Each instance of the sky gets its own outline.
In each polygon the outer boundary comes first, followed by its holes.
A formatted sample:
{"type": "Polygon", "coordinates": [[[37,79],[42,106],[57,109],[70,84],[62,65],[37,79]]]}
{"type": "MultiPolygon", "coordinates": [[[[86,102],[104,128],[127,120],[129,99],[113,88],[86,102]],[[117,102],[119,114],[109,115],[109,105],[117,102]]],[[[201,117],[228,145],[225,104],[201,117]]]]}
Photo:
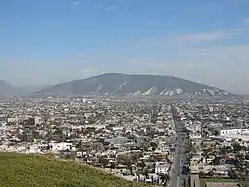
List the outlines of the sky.
{"type": "Polygon", "coordinates": [[[0,78],[14,85],[22,86],[33,85],[50,85],[109,72],[115,72],[137,74],[151,74],[170,75],[218,87],[234,93],[249,94],[249,0],[243,0],[122,0],[0,0],[0,78]]]}

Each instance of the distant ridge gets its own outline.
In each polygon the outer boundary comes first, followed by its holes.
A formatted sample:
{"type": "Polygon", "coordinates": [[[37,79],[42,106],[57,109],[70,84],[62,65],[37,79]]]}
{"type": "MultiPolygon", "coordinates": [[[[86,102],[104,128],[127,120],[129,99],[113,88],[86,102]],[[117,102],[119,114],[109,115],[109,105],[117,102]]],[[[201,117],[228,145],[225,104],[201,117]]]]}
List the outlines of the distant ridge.
{"type": "Polygon", "coordinates": [[[28,87],[17,87],[13,86],[7,82],[3,80],[0,80],[0,99],[5,98],[7,98],[17,96],[22,96],[31,94],[37,91],[45,88],[49,86],[44,86],[28,87]]]}
{"type": "Polygon", "coordinates": [[[19,94],[20,92],[21,91],[17,88],[11,85],[5,81],[4,80],[0,80],[0,97],[4,97],[15,96],[19,94]]]}
{"type": "Polygon", "coordinates": [[[211,97],[224,96],[228,96],[233,95],[224,90],[217,88],[175,77],[170,76],[154,75],[133,75],[118,73],[107,73],[100,75],[91,77],[84,79],[76,80],[68,82],[55,85],[34,93],[40,95],[84,95],[107,96],[165,96],[169,97],[186,95],[187,96],[202,96],[211,97]]]}

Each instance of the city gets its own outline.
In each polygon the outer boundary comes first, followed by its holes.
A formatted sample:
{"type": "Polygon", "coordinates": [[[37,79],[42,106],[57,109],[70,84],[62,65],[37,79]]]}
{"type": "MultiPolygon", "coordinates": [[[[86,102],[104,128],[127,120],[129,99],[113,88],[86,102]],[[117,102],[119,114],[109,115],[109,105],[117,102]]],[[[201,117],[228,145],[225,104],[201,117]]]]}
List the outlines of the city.
{"type": "Polygon", "coordinates": [[[182,187],[249,187],[249,17],[249,0],[78,0],[0,0],[0,187],[182,187]]]}
{"type": "Polygon", "coordinates": [[[35,97],[29,98],[4,100],[0,101],[0,141],[0,152],[13,152],[29,154],[49,155],[62,160],[73,160],[80,164],[88,164],[127,180],[156,185],[176,187],[199,187],[211,185],[212,181],[234,185],[247,185],[249,177],[249,145],[248,115],[249,107],[248,102],[244,101],[167,100],[163,101],[144,99],[130,100],[104,99],[73,97],[35,97]]]}

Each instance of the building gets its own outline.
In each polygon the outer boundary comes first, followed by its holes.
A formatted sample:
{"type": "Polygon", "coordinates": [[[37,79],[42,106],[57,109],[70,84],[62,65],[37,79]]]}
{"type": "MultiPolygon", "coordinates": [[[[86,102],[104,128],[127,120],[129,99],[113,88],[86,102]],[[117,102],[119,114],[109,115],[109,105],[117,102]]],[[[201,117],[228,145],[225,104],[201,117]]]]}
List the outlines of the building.
{"type": "Polygon", "coordinates": [[[209,107],[209,112],[213,112],[214,110],[214,108],[213,107],[209,107]]]}
{"type": "Polygon", "coordinates": [[[58,143],[50,143],[51,148],[52,146],[52,151],[59,151],[68,150],[72,150],[72,148],[73,144],[71,143],[65,142],[62,142],[58,143]]]}
{"type": "Polygon", "coordinates": [[[228,129],[224,130],[220,130],[220,135],[222,136],[226,136],[237,135],[248,134],[249,132],[249,130],[247,129],[228,129]]]}
{"type": "Polygon", "coordinates": [[[155,167],[155,173],[160,174],[167,174],[169,169],[170,165],[164,162],[156,162],[155,167]]]}

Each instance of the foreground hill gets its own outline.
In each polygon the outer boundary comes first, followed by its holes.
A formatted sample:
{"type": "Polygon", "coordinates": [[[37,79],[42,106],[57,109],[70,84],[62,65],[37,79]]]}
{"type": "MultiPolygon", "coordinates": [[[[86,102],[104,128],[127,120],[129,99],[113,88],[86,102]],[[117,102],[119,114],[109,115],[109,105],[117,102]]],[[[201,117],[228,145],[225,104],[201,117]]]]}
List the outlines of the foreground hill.
{"type": "Polygon", "coordinates": [[[0,153],[0,187],[30,187],[28,186],[37,187],[35,186],[43,187],[53,187],[57,186],[74,187],[142,187],[147,186],[139,183],[129,182],[111,175],[103,172],[98,169],[95,169],[89,166],[83,166],[72,162],[66,161],[60,161],[53,159],[40,156],[35,156],[18,154],[14,153],[0,153]]]}
{"type": "Polygon", "coordinates": [[[101,75],[79,80],[75,80],[70,82],[60,84],[41,90],[35,94],[44,95],[44,94],[51,95],[81,95],[120,96],[175,96],[184,95],[207,96],[226,96],[231,94],[223,90],[202,84],[186,80],[179,78],[169,76],[149,75],[132,75],[116,73],[108,73],[101,75]]]}

